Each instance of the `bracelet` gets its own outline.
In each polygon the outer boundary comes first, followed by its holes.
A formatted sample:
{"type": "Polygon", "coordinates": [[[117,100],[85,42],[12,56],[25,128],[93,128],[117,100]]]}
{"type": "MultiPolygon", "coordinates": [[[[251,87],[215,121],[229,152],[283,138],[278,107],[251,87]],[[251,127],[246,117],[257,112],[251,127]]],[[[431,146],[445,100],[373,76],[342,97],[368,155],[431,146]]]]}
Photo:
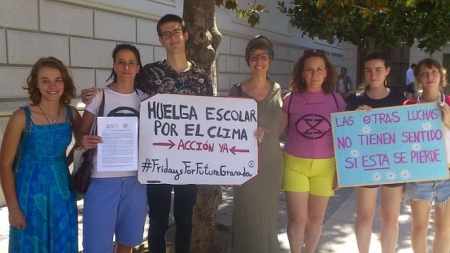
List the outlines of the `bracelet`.
{"type": "Polygon", "coordinates": [[[20,210],[20,208],[18,207],[14,207],[12,208],[8,208],[8,211],[11,212],[11,211],[20,210]]]}

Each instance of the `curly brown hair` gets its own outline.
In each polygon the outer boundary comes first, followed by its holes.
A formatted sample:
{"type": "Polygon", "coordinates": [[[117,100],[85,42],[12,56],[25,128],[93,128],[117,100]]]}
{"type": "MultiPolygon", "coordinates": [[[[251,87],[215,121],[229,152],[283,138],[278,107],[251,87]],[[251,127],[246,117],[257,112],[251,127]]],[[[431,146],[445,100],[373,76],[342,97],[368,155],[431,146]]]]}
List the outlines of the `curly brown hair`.
{"type": "Polygon", "coordinates": [[[75,98],[76,94],[76,88],[74,84],[73,80],[69,74],[69,72],[63,63],[59,59],[52,57],[48,57],[44,58],[40,58],[33,66],[31,70],[30,74],[27,79],[27,85],[22,88],[28,91],[31,106],[32,105],[36,105],[40,103],[42,95],[41,94],[38,87],[38,76],[39,72],[42,68],[47,67],[59,70],[61,73],[64,85],[64,91],[60,99],[60,103],[64,105],[70,105],[71,99],[75,98]]]}
{"type": "Polygon", "coordinates": [[[322,86],[322,88],[325,93],[329,93],[333,92],[336,88],[337,82],[337,73],[333,65],[332,65],[325,52],[321,50],[317,50],[306,50],[296,63],[293,70],[291,79],[289,81],[289,88],[291,92],[297,92],[301,93],[306,91],[307,86],[305,81],[303,77],[303,71],[306,59],[313,57],[318,57],[324,60],[327,73],[327,75],[322,86]]]}

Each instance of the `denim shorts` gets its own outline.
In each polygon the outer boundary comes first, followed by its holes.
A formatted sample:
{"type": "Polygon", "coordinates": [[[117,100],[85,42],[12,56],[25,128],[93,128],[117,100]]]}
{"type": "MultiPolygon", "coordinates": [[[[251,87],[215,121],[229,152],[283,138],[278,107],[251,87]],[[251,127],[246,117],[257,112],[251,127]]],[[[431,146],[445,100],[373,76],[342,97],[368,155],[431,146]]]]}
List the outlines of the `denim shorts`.
{"type": "Polygon", "coordinates": [[[113,251],[113,235],[116,239],[116,242],[128,246],[135,246],[141,244],[143,240],[143,232],[148,208],[147,203],[146,186],[139,183],[136,176],[128,177],[106,178],[91,178],[89,187],[84,197],[83,222],[83,248],[85,253],[100,253],[113,251]]]}
{"type": "Polygon", "coordinates": [[[405,198],[412,200],[424,200],[432,204],[433,202],[438,203],[445,203],[450,197],[450,180],[439,180],[435,181],[429,181],[423,182],[407,183],[405,187],[405,198]]]}

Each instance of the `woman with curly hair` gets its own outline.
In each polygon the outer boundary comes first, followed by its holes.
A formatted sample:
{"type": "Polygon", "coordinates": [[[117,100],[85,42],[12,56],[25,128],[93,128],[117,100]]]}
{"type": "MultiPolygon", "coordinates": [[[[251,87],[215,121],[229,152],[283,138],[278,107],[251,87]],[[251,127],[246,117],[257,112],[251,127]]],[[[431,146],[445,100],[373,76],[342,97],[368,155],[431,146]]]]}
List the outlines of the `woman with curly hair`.
{"type": "Polygon", "coordinates": [[[302,251],[303,243],[307,253],[315,252],[320,236],[324,217],[329,197],[334,195],[333,185],[335,178],[335,164],[332,138],[330,114],[335,112],[344,111],[346,106],[345,102],[339,94],[334,92],[336,88],[337,75],[335,69],[324,52],[320,50],[307,50],[294,66],[293,74],[290,84],[291,93],[284,98],[283,105],[283,118],[280,131],[286,130],[287,134],[284,157],[284,178],[282,187],[285,191],[288,211],[288,225],[287,230],[291,251],[297,253],[302,251]]]}
{"type": "Polygon", "coordinates": [[[0,175],[1,183],[9,213],[10,231],[9,252],[33,252],[74,253],[78,252],[77,217],[77,211],[75,193],[70,190],[69,184],[70,178],[66,153],[67,148],[71,141],[73,132],[78,126],[81,118],[75,107],[69,106],[71,99],[75,97],[76,91],[73,81],[66,68],[60,60],[52,57],[42,58],[35,63],[27,80],[27,86],[23,88],[29,91],[30,105],[20,108],[13,113],[8,123],[4,133],[0,155],[0,175]]]}

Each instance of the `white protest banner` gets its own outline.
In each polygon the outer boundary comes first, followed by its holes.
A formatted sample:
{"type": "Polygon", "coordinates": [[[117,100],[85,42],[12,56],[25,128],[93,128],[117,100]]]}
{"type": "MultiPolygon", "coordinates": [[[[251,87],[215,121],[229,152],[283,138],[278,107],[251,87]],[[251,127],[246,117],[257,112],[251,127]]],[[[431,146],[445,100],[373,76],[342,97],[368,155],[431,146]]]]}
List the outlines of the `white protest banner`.
{"type": "Polygon", "coordinates": [[[358,111],[335,113],[331,115],[332,120],[333,138],[336,158],[337,174],[340,187],[387,184],[448,179],[449,175],[447,160],[448,152],[445,145],[445,132],[442,121],[441,112],[436,103],[427,103],[425,104],[380,108],[369,111],[358,111]]]}
{"type": "Polygon", "coordinates": [[[155,183],[180,184],[240,185],[258,174],[258,145],[253,133],[257,128],[257,104],[253,99],[162,94],[158,94],[141,102],[139,136],[139,162],[138,177],[140,182],[144,184],[155,183]]]}

